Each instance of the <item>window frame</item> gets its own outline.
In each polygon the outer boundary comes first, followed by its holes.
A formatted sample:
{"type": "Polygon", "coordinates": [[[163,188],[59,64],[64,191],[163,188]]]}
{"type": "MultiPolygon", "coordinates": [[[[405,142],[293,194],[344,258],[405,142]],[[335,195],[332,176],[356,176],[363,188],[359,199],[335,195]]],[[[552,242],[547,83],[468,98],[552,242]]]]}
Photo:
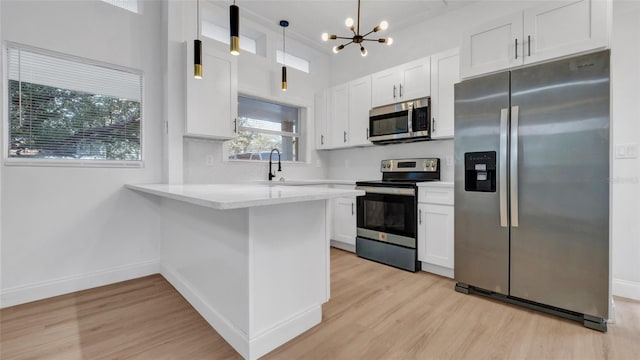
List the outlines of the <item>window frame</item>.
{"type": "Polygon", "coordinates": [[[2,45],[2,100],[3,104],[2,121],[2,129],[1,140],[3,165],[8,166],[53,167],[107,168],[144,168],[145,154],[144,148],[146,133],[146,123],[144,115],[145,100],[144,71],[109,63],[31,46],[5,40],[2,45]],[[31,159],[10,157],[8,146],[10,142],[9,108],[8,103],[9,99],[8,58],[8,48],[17,49],[36,53],[47,56],[60,58],[65,60],[131,73],[140,76],[140,160],[107,160],[85,159],[31,159]]]}
{"type": "MultiPolygon", "coordinates": [[[[298,137],[300,142],[298,149],[299,152],[297,161],[282,160],[283,163],[294,165],[307,165],[311,164],[311,153],[310,142],[308,132],[310,117],[309,119],[310,110],[309,106],[283,101],[279,98],[254,95],[249,92],[239,92],[236,97],[244,97],[260,101],[286,106],[298,108],[299,115],[298,119],[299,123],[299,128],[298,137]]],[[[229,156],[231,155],[230,144],[233,140],[225,141],[222,153],[222,161],[235,164],[261,164],[268,163],[268,159],[264,160],[254,159],[230,159],[229,156]]]]}

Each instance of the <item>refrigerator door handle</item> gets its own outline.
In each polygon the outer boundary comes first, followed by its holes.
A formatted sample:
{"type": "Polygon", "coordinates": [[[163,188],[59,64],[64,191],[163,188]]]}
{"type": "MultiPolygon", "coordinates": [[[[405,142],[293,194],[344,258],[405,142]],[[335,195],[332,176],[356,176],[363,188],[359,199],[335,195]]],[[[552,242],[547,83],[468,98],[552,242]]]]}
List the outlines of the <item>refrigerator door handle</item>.
{"type": "Polygon", "coordinates": [[[508,145],[507,141],[508,125],[508,117],[509,109],[506,108],[501,109],[500,122],[500,137],[499,160],[499,192],[500,214],[500,227],[508,227],[507,214],[507,161],[508,145]]]}
{"type": "Polygon", "coordinates": [[[511,145],[510,158],[510,199],[511,227],[519,227],[519,213],[518,209],[519,205],[518,196],[518,132],[519,110],[519,106],[511,106],[511,132],[510,141],[511,145]]]}

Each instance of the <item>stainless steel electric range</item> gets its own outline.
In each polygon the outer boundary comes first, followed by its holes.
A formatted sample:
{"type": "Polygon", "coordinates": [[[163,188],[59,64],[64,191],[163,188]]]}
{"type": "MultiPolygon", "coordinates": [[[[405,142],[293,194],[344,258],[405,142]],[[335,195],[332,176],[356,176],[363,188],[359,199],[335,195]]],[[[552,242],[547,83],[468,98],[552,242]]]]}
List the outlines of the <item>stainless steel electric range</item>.
{"type": "Polygon", "coordinates": [[[410,271],[417,271],[421,269],[417,256],[417,183],[427,181],[440,181],[440,160],[436,158],[418,158],[414,159],[381,160],[382,180],[356,182],[356,189],[363,190],[366,194],[357,198],[357,223],[356,254],[361,257],[410,271]]]}

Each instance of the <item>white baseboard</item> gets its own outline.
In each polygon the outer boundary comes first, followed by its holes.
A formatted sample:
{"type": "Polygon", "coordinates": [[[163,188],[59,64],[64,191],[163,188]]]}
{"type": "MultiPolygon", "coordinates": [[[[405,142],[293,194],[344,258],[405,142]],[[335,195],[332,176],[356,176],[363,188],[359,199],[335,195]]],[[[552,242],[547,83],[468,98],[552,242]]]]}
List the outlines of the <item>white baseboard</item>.
{"type": "Polygon", "coordinates": [[[317,305],[308,310],[303,312],[281,324],[270,329],[251,340],[251,354],[250,359],[257,359],[304,332],[308,330],[322,321],[322,305],[317,305]]]}
{"type": "Polygon", "coordinates": [[[333,247],[343,250],[355,253],[355,245],[342,242],[334,240],[330,240],[330,245],[333,247]]]}
{"type": "Polygon", "coordinates": [[[640,283],[626,280],[618,279],[613,278],[613,287],[612,289],[613,295],[631,299],[636,300],[640,300],[640,283]]]}
{"type": "Polygon", "coordinates": [[[214,308],[210,306],[198,292],[181,276],[167,266],[160,265],[161,273],[172,285],[229,344],[245,359],[254,360],[266,354],[305,331],[320,323],[322,319],[322,305],[317,305],[263,332],[251,340],[246,333],[235,326],[214,308]]]}
{"type": "Polygon", "coordinates": [[[423,262],[421,263],[422,267],[422,271],[432,273],[453,279],[454,277],[454,270],[449,268],[444,267],[437,265],[436,265],[423,262]]]}
{"type": "Polygon", "coordinates": [[[250,351],[248,334],[238,328],[207,303],[197,290],[196,290],[175,271],[164,265],[160,265],[160,273],[196,310],[238,353],[246,359],[249,357],[250,351]]]}
{"type": "Polygon", "coordinates": [[[153,259],[148,261],[82,274],[60,278],[22,286],[5,289],[0,292],[0,308],[3,308],[48,298],[110,284],[159,273],[159,259],[153,259]]]}

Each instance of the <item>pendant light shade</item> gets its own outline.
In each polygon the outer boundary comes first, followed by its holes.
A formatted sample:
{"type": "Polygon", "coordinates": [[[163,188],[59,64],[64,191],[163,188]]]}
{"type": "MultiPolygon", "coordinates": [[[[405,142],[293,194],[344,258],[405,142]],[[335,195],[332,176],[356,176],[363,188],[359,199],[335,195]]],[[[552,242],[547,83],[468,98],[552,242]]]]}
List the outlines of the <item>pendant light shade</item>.
{"type": "Polygon", "coordinates": [[[286,66],[282,66],[282,82],[281,87],[282,91],[286,91],[287,89],[287,70],[286,66]]]}
{"type": "Polygon", "coordinates": [[[286,58],[286,46],[285,29],[289,26],[289,22],[285,20],[281,20],[279,24],[283,29],[283,60],[281,86],[281,90],[283,91],[287,91],[287,79],[286,58]]]}
{"type": "Polygon", "coordinates": [[[201,40],[196,39],[195,41],[194,39],[194,78],[198,79],[202,79],[202,44],[201,40]]]}
{"type": "Polygon", "coordinates": [[[202,66],[202,43],[200,39],[200,17],[199,0],[197,0],[197,36],[194,42],[194,79],[202,79],[202,73],[203,75],[202,66]]]}
{"type": "Polygon", "coordinates": [[[235,5],[235,0],[234,4],[230,6],[230,53],[236,56],[240,54],[240,50],[239,27],[239,7],[235,5]]]}

